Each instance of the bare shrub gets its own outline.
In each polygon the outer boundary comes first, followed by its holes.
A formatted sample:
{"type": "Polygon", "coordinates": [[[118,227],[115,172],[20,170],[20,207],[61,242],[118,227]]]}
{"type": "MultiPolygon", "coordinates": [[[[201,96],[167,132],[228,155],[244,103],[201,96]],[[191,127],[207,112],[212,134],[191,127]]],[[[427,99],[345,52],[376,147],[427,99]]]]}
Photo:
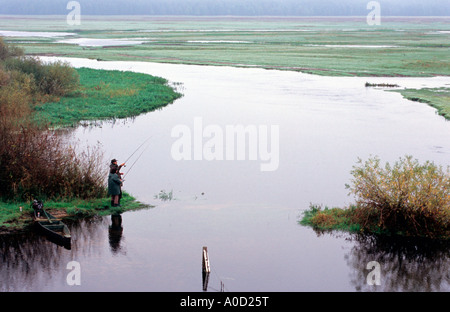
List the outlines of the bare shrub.
{"type": "Polygon", "coordinates": [[[10,131],[0,139],[0,162],[3,169],[0,173],[0,195],[5,198],[27,200],[34,197],[49,198],[62,198],[66,199],[75,198],[81,198],[85,199],[101,197],[105,195],[104,174],[101,169],[102,154],[99,147],[93,148],[77,153],[74,148],[66,145],[60,133],[53,131],[45,131],[29,125],[25,127],[21,127],[14,132],[10,131]]]}

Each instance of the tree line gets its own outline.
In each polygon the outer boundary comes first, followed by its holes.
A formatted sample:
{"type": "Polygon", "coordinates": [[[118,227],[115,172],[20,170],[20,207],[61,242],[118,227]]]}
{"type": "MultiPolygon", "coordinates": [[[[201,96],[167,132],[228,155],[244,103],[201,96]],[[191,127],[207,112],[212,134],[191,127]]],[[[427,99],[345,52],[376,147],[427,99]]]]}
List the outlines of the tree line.
{"type": "MultiPolygon", "coordinates": [[[[132,1],[118,0],[77,0],[81,7],[81,14],[92,15],[189,15],[204,16],[227,15],[250,16],[366,16],[368,12],[367,5],[371,0],[136,0],[132,1]]],[[[424,1],[420,0],[377,0],[381,7],[383,16],[448,16],[450,12],[450,5],[449,1],[433,0],[424,1]]],[[[0,0],[0,14],[48,15],[57,14],[64,15],[68,13],[67,5],[70,0],[24,0],[18,1],[0,0]]]]}

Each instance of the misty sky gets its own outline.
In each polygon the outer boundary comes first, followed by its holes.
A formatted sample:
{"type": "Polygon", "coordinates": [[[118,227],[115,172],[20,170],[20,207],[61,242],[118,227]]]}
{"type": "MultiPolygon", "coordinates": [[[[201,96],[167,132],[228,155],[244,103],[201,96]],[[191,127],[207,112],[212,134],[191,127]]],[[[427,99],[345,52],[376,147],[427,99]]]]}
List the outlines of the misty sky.
{"type": "MultiPolygon", "coordinates": [[[[371,0],[127,0],[78,0],[83,14],[90,15],[210,15],[267,16],[364,16],[368,13],[367,5],[371,0]]],[[[450,16],[450,0],[377,0],[381,8],[382,15],[387,16],[450,16]]],[[[68,14],[67,5],[70,0],[0,0],[0,14],[36,14],[41,15],[68,14]]]]}

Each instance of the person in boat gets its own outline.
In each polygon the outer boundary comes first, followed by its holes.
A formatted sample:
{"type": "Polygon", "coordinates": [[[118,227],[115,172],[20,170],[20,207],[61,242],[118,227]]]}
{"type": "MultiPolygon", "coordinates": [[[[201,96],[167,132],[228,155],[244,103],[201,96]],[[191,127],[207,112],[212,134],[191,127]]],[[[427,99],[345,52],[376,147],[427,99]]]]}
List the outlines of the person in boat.
{"type": "Polygon", "coordinates": [[[121,188],[123,181],[120,176],[117,169],[113,167],[110,171],[108,178],[108,193],[111,197],[111,205],[112,207],[116,207],[120,206],[119,203],[119,197],[121,193],[121,188]]]}
{"type": "Polygon", "coordinates": [[[37,201],[39,200],[34,199],[32,205],[33,210],[34,208],[35,214],[38,218],[39,217],[42,215],[43,215],[43,205],[42,201],[37,201]]]}
{"type": "MultiPolygon", "coordinates": [[[[112,159],[111,161],[110,168],[110,172],[117,172],[117,173],[122,180],[121,175],[123,175],[124,174],[120,172],[120,170],[124,165],[125,167],[125,163],[123,163],[119,165],[118,166],[117,161],[116,159],[112,159]]],[[[117,205],[120,206],[120,201],[122,197],[122,192],[120,187],[120,192],[118,201],[117,205]]],[[[112,199],[111,203],[112,207],[114,205],[113,201],[112,199]]]]}

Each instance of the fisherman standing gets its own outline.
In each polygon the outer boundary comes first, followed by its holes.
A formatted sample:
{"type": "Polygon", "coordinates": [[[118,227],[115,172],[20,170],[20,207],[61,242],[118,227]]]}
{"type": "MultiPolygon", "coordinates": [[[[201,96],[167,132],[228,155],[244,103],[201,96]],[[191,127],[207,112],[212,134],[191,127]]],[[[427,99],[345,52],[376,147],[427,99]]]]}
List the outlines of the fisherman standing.
{"type": "MultiPolygon", "coordinates": [[[[111,161],[110,168],[110,172],[117,173],[117,174],[122,181],[123,183],[123,180],[121,176],[124,174],[120,172],[120,170],[124,165],[125,167],[125,163],[123,163],[120,165],[117,164],[117,160],[116,159],[112,159],[111,161]]],[[[117,206],[120,206],[120,201],[122,197],[122,192],[120,187],[120,192],[118,201],[117,206]]],[[[114,206],[113,200],[111,200],[111,206],[114,206]]],[[[122,187],[122,184],[121,185],[122,187]]]]}
{"type": "Polygon", "coordinates": [[[117,170],[119,172],[117,173],[121,175],[124,173],[120,173],[120,169],[124,166],[125,166],[125,163],[123,163],[120,165],[117,164],[117,160],[115,159],[113,159],[111,160],[110,169],[114,169],[113,168],[117,170]]]}
{"type": "Polygon", "coordinates": [[[110,172],[108,178],[108,194],[111,195],[111,205],[112,207],[116,207],[120,206],[120,199],[122,194],[121,189],[122,183],[123,185],[123,181],[121,178],[120,168],[126,164],[121,164],[119,167],[117,164],[117,160],[113,159],[111,162],[110,168],[110,172]]]}

